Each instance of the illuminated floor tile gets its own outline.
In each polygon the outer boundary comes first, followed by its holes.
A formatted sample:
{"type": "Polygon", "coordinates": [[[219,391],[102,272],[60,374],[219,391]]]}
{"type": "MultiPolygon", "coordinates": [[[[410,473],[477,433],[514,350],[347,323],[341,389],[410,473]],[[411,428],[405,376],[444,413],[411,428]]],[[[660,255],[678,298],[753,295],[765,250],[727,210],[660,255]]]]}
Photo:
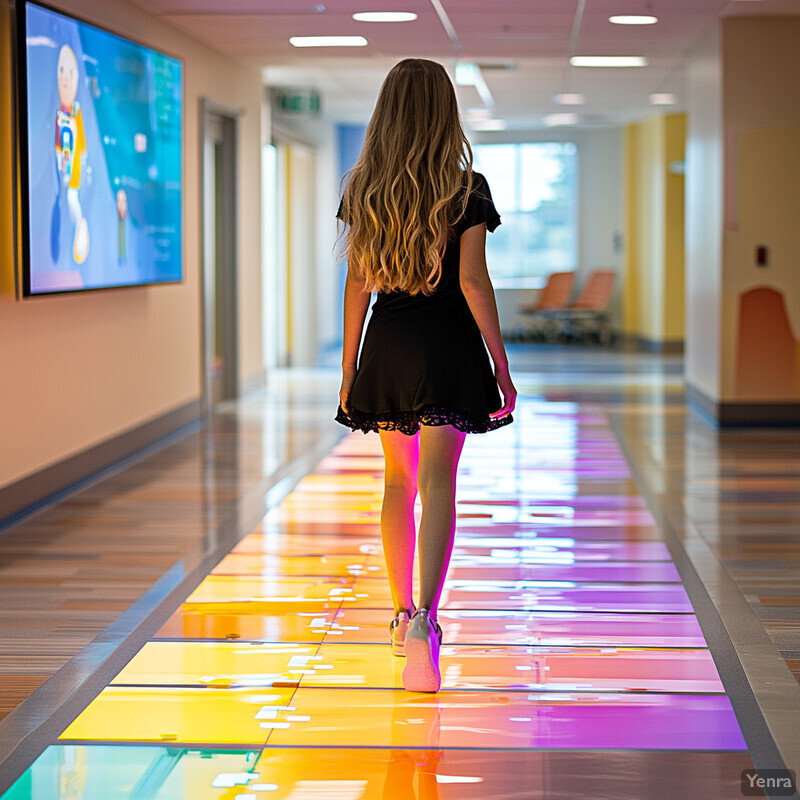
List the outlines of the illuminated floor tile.
{"type": "MultiPolygon", "coordinates": [[[[443,689],[593,691],[722,692],[723,688],[708,650],[672,651],[623,650],[612,648],[585,648],[580,650],[563,648],[496,646],[492,647],[444,645],[439,656],[443,689]]],[[[370,645],[323,644],[319,651],[319,660],[302,680],[301,687],[326,686],[347,686],[363,688],[402,688],[401,675],[404,659],[391,656],[389,648],[370,645]]]]}
{"type": "MultiPolygon", "coordinates": [[[[621,563],[609,564],[574,564],[564,565],[548,563],[529,563],[515,564],[512,559],[500,555],[493,557],[454,558],[447,576],[453,580],[473,580],[479,578],[483,580],[522,581],[531,579],[535,580],[589,582],[680,582],[679,574],[673,564],[668,562],[658,562],[650,564],[621,563]]],[[[529,556],[526,560],[535,562],[535,558],[529,556]]]]}
{"type": "MultiPolygon", "coordinates": [[[[565,582],[527,581],[510,582],[500,581],[486,582],[453,580],[447,582],[442,595],[442,607],[450,610],[471,609],[549,610],[617,612],[667,612],[674,613],[689,612],[693,610],[683,586],[674,584],[579,584],[564,587],[565,582]]],[[[353,587],[356,592],[364,591],[364,577],[353,587]]]]}
{"type": "Polygon", "coordinates": [[[327,534],[306,534],[300,533],[288,534],[281,532],[257,535],[252,534],[244,538],[233,550],[233,554],[265,554],[290,556],[295,555],[351,555],[382,554],[380,540],[376,536],[364,537],[363,531],[359,531],[359,536],[332,535],[329,528],[327,534]]]}
{"type": "Polygon", "coordinates": [[[242,554],[231,554],[223,559],[212,571],[212,575],[242,576],[282,576],[287,577],[302,576],[347,577],[362,574],[385,576],[385,568],[382,555],[374,556],[363,555],[355,558],[345,555],[315,556],[282,556],[267,554],[256,555],[242,554]]]}
{"type": "Polygon", "coordinates": [[[326,622],[330,623],[334,619],[335,610],[305,612],[273,610],[256,610],[252,613],[227,613],[210,607],[201,611],[195,606],[190,607],[183,605],[173,614],[156,635],[156,639],[212,639],[282,641],[304,643],[321,641],[327,631],[326,622]]]}
{"type": "Polygon", "coordinates": [[[363,690],[347,692],[344,698],[340,689],[300,689],[291,700],[298,716],[307,719],[273,731],[269,745],[337,746],[439,749],[455,747],[498,748],[572,748],[708,750],[742,749],[746,748],[728,699],[719,695],[619,694],[526,694],[522,692],[444,692],[434,696],[400,691],[363,690]]]}
{"type": "Polygon", "coordinates": [[[113,680],[111,685],[206,686],[218,688],[286,686],[299,683],[302,676],[312,674],[316,668],[329,669],[317,654],[319,648],[317,644],[273,643],[264,644],[244,643],[176,642],[150,642],[144,646],[113,680]]]}
{"type": "Polygon", "coordinates": [[[144,797],[153,800],[225,800],[232,797],[231,788],[238,787],[242,791],[261,777],[256,770],[260,751],[212,750],[189,750],[180,748],[91,745],[56,745],[48,748],[4,798],[8,800],[97,800],[137,800],[144,797]]]}
{"type": "Polygon", "coordinates": [[[578,541],[567,536],[549,537],[540,537],[525,540],[514,537],[469,535],[459,534],[453,553],[454,564],[461,556],[483,555],[497,551],[520,559],[551,558],[554,563],[559,563],[558,559],[568,557],[577,562],[607,562],[611,561],[640,562],[671,561],[671,557],[667,548],[662,542],[632,542],[578,541]]]}
{"type": "Polygon", "coordinates": [[[357,537],[380,543],[380,528],[377,516],[371,521],[363,520],[350,522],[339,520],[335,522],[325,519],[321,516],[317,519],[308,519],[300,520],[291,518],[278,521],[272,521],[264,527],[264,534],[278,534],[295,536],[300,535],[348,537],[357,537]]]}
{"type": "Polygon", "coordinates": [[[569,525],[553,525],[552,521],[542,524],[520,523],[495,523],[490,519],[485,521],[478,518],[461,519],[457,525],[460,543],[468,546],[473,537],[483,538],[487,536],[512,537],[525,540],[532,540],[552,537],[557,538],[567,537],[580,541],[602,540],[632,542],[662,542],[662,537],[657,527],[648,525],[623,525],[619,523],[597,524],[587,525],[585,521],[569,525]]]}
{"type": "MultiPolygon", "coordinates": [[[[439,614],[446,642],[458,642],[464,644],[536,644],[562,646],[609,644],[648,647],[705,647],[705,639],[694,614],[614,614],[567,612],[554,612],[442,610],[439,614]]],[[[357,613],[377,613],[342,609],[336,614],[335,621],[351,622],[357,613]]]]}
{"type": "Polygon", "coordinates": [[[557,513],[541,507],[481,504],[474,503],[467,506],[460,506],[457,510],[457,519],[481,520],[481,524],[536,524],[554,526],[585,526],[654,525],[653,517],[647,509],[578,510],[570,509],[570,512],[557,513]]]}
{"type": "Polygon", "coordinates": [[[105,689],[64,732],[60,738],[64,741],[177,743],[259,745],[264,743],[275,726],[279,717],[292,714],[290,702],[294,689],[270,689],[262,692],[257,689],[169,688],[152,687],[142,688],[111,687],[105,689]]]}
{"type": "MultiPolygon", "coordinates": [[[[708,650],[656,650],[605,648],[574,648],[444,645],[441,652],[442,689],[584,691],[723,692],[722,686],[708,650]]],[[[111,685],[208,686],[216,688],[300,685],[304,687],[402,688],[403,659],[392,656],[388,646],[335,644],[322,645],[209,643],[205,642],[152,642],[146,645],[113,681],[111,685]]]]}
{"type": "MultiPolygon", "coordinates": [[[[573,611],[671,613],[685,613],[693,610],[683,586],[679,584],[580,584],[564,581],[528,580],[520,581],[447,579],[442,593],[440,607],[446,610],[481,609],[492,610],[496,609],[532,611],[573,611]]],[[[361,576],[355,579],[352,587],[342,589],[338,595],[345,605],[355,608],[381,608],[392,609],[391,594],[386,581],[361,576]]]]}
{"type": "Polygon", "coordinates": [[[332,609],[339,606],[341,596],[351,594],[350,584],[353,578],[239,578],[223,576],[208,576],[186,600],[187,606],[224,608],[228,612],[283,609],[292,610],[332,609]]]}
{"type": "Polygon", "coordinates": [[[324,507],[314,508],[303,507],[289,508],[281,504],[270,511],[265,519],[265,526],[272,522],[315,523],[323,523],[334,528],[338,523],[371,525],[379,523],[379,509],[374,507],[346,509],[340,509],[324,507]]]}
{"type": "MultiPolygon", "coordinates": [[[[656,614],[603,614],[595,613],[464,610],[460,611],[441,610],[439,616],[444,630],[445,642],[484,645],[542,645],[561,646],[606,645],[652,647],[705,647],[705,640],[693,614],[660,615],[656,614]]],[[[346,607],[337,611],[313,612],[231,613],[194,610],[182,605],[158,632],[156,639],[217,639],[309,643],[314,642],[383,643],[387,641],[388,620],[391,615],[388,611],[346,607]]]]}
{"type": "Polygon", "coordinates": [[[508,800],[513,797],[528,800],[571,800],[588,796],[587,787],[591,787],[591,797],[621,800],[671,800],[676,797],[701,797],[705,800],[720,800],[739,796],[741,771],[753,766],[747,753],[729,752],[692,753],[682,752],[592,752],[448,750],[314,750],[312,759],[307,749],[265,748],[256,766],[260,779],[276,786],[275,794],[255,795],[258,800],[395,800],[508,800]]]}

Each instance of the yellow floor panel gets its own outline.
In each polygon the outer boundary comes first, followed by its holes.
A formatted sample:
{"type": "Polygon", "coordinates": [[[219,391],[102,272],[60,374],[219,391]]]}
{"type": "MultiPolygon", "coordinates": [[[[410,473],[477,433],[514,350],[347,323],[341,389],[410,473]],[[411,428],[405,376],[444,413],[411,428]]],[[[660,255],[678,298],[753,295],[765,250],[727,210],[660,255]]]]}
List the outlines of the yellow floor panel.
{"type": "Polygon", "coordinates": [[[316,669],[331,670],[331,665],[322,663],[323,659],[317,655],[319,645],[281,643],[273,644],[190,642],[152,642],[145,645],[112,682],[112,684],[171,686],[208,686],[220,688],[235,686],[248,686],[252,687],[295,684],[305,675],[314,675],[316,669]]]}
{"type": "Polygon", "coordinates": [[[353,595],[349,585],[353,578],[256,578],[217,576],[210,576],[204,580],[185,602],[186,607],[210,606],[224,609],[229,612],[250,611],[257,609],[271,610],[282,609],[291,610],[334,609],[341,605],[342,597],[353,595]]]}
{"type": "Polygon", "coordinates": [[[65,731],[60,738],[67,741],[242,744],[253,745],[264,744],[277,723],[283,725],[291,724],[293,709],[290,703],[294,689],[271,689],[264,691],[249,689],[130,688],[107,687],[65,731]],[[280,716],[283,721],[275,723],[280,716]]]}
{"type": "Polygon", "coordinates": [[[263,554],[244,554],[228,554],[211,573],[215,575],[221,575],[249,577],[268,576],[294,577],[302,576],[339,577],[347,578],[361,574],[384,577],[385,571],[382,556],[362,556],[340,555],[318,556],[290,556],[263,554]]]}

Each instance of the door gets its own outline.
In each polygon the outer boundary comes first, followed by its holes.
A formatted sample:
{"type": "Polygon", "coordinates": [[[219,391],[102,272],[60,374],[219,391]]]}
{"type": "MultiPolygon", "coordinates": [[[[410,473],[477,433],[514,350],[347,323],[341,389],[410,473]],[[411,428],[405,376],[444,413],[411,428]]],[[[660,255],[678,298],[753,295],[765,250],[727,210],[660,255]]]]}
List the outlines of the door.
{"type": "Polygon", "coordinates": [[[203,141],[202,179],[203,191],[203,346],[204,411],[207,415],[216,403],[238,397],[238,373],[236,247],[236,117],[232,114],[227,114],[204,102],[202,107],[203,141]]]}

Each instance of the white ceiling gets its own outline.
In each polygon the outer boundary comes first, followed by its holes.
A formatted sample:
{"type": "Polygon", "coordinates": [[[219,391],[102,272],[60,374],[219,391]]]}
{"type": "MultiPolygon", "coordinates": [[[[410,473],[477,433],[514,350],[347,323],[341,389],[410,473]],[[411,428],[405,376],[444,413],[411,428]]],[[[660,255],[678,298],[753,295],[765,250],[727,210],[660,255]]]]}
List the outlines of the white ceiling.
{"type": "MultiPolygon", "coordinates": [[[[262,71],[266,83],[273,86],[314,87],[320,90],[325,115],[341,121],[367,121],[383,77],[391,66],[403,57],[427,57],[452,67],[458,59],[477,62],[496,103],[492,114],[507,121],[509,130],[542,128],[544,115],[560,111],[578,111],[583,126],[618,124],[652,114],[649,95],[655,92],[675,93],[682,109],[685,56],[699,36],[724,15],[775,15],[800,14],[800,0],[317,0],[132,0],[135,4],[232,57],[262,71]],[[650,59],[648,67],[628,69],[593,69],[569,67],[570,55],[642,55],[650,59]],[[370,43],[364,48],[297,49],[288,44],[290,35],[364,35],[370,43]],[[405,23],[361,23],[351,19],[354,12],[375,10],[414,11],[419,19],[405,23]],[[612,14],[654,14],[660,22],[649,26],[619,26],[607,21],[612,14]],[[575,109],[557,105],[552,98],[560,92],[580,92],[586,95],[586,104],[575,109]],[[435,6],[443,9],[453,28],[449,36],[435,6]]],[[[482,103],[472,87],[458,88],[462,110],[482,103]]]]}

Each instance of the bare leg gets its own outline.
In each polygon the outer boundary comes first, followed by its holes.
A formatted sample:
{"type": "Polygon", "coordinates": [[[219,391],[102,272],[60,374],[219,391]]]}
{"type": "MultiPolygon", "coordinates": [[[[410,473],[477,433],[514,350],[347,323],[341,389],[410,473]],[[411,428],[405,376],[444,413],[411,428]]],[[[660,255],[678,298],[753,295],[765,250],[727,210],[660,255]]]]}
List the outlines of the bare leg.
{"type": "Polygon", "coordinates": [[[420,433],[418,484],[423,508],[419,534],[420,574],[420,607],[429,608],[432,621],[437,619],[438,606],[449,563],[454,541],[456,515],[455,504],[457,467],[466,434],[450,426],[422,426],[420,433]]]}
{"type": "Polygon", "coordinates": [[[415,608],[412,589],[413,567],[415,544],[415,530],[414,507],[417,494],[417,473],[419,453],[419,434],[411,436],[395,431],[382,431],[380,435],[385,461],[384,494],[381,512],[381,533],[388,576],[396,615],[404,610],[413,612],[415,608]]]}

